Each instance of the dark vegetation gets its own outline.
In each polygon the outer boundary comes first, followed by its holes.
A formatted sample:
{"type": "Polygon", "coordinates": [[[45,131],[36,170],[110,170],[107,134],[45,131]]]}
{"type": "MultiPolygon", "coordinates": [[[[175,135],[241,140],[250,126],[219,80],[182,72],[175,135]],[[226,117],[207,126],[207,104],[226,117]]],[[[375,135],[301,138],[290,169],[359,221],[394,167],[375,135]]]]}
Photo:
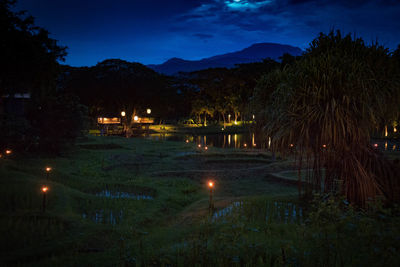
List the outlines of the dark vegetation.
{"type": "Polygon", "coordinates": [[[213,266],[313,265],[320,266],[396,266],[399,262],[399,152],[383,153],[371,146],[371,137],[398,138],[400,91],[400,47],[392,53],[378,44],[368,45],[361,39],[335,32],[319,35],[301,57],[283,55],[280,62],[269,59],[256,63],[242,64],[232,68],[214,68],[170,77],[159,74],[138,63],[130,63],[119,59],[106,60],[92,67],[75,68],[59,64],[66,55],[66,49],[50,38],[47,31],[34,25],[33,19],[25,14],[10,11],[15,1],[0,0],[0,9],[2,44],[0,51],[1,128],[0,137],[0,208],[1,264],[7,265],[57,266],[61,265],[188,266],[204,265],[213,266]],[[198,149],[192,144],[111,137],[86,137],[85,132],[98,116],[119,115],[122,110],[127,112],[127,127],[135,115],[143,115],[148,107],[158,122],[195,122],[202,125],[213,124],[217,130],[241,119],[266,139],[271,138],[271,151],[203,150],[198,149]],[[8,101],[18,101],[15,95],[30,92],[30,100],[24,103],[26,112],[13,112],[5,108],[8,101]],[[205,183],[211,178],[216,181],[214,214],[208,212],[208,191],[205,183]],[[39,188],[45,184],[50,187],[46,211],[42,211],[42,194],[39,188]],[[46,165],[54,168],[47,179],[43,170],[46,165]],[[7,148],[14,149],[10,155],[2,152],[7,148]]]}

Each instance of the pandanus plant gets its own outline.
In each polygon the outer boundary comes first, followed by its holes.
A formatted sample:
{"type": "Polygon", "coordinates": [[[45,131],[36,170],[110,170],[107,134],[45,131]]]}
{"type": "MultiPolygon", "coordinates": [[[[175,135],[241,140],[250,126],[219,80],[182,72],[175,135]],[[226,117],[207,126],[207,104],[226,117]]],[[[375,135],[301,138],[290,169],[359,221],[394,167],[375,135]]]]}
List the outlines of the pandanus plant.
{"type": "Polygon", "coordinates": [[[399,72],[386,48],[375,44],[367,47],[361,39],[354,39],[349,35],[342,37],[340,32],[332,32],[327,35],[322,34],[312,42],[302,59],[278,73],[271,73],[279,76],[281,80],[271,97],[270,103],[267,107],[268,120],[265,127],[266,135],[271,136],[273,149],[284,153],[295,152],[299,171],[299,192],[323,191],[328,192],[334,190],[341,192],[349,201],[362,207],[370,200],[382,195],[389,201],[398,200],[399,184],[393,165],[387,160],[370,143],[370,134],[388,111],[398,109],[400,84],[399,72]],[[306,188],[302,188],[301,169],[306,169],[306,188]]]}

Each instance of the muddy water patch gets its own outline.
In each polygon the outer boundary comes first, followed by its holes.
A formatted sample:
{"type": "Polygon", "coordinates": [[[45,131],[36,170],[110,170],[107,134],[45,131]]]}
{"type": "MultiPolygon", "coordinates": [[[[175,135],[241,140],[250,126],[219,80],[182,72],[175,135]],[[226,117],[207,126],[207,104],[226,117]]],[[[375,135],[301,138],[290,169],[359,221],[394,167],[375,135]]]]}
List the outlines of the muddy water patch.
{"type": "Polygon", "coordinates": [[[119,191],[111,190],[105,190],[95,193],[96,196],[109,198],[116,199],[123,198],[127,199],[146,200],[153,200],[154,198],[153,196],[144,194],[140,194],[128,192],[119,191]]]}
{"type": "Polygon", "coordinates": [[[101,185],[97,186],[88,192],[98,197],[113,199],[124,199],[145,200],[153,200],[156,196],[156,190],[152,188],[139,186],[123,185],[118,184],[116,185],[101,185]]]}
{"type": "Polygon", "coordinates": [[[264,204],[260,206],[258,205],[253,206],[251,203],[241,201],[234,202],[223,209],[218,210],[213,213],[212,220],[213,222],[220,220],[225,221],[230,218],[237,216],[250,220],[263,221],[266,223],[282,223],[286,224],[293,223],[303,223],[304,219],[304,212],[303,208],[299,205],[295,203],[290,202],[268,201],[264,204]]]}
{"type": "Polygon", "coordinates": [[[95,223],[98,224],[102,223],[103,224],[109,224],[114,225],[118,224],[122,222],[124,212],[123,209],[99,209],[91,211],[86,211],[82,212],[82,218],[90,220],[95,223]]]}

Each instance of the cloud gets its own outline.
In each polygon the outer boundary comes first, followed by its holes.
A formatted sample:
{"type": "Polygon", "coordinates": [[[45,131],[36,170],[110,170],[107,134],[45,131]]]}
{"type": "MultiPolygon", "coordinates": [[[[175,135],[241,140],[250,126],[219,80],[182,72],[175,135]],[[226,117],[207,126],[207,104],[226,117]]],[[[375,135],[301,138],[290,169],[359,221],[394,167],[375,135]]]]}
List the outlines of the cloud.
{"type": "Polygon", "coordinates": [[[196,33],[197,34],[193,34],[193,36],[198,38],[200,39],[207,40],[205,39],[210,39],[214,37],[212,34],[196,33]]]}
{"type": "Polygon", "coordinates": [[[256,10],[264,6],[272,3],[274,1],[270,0],[253,1],[247,0],[223,0],[226,6],[230,9],[231,9],[244,12],[247,11],[256,10]]]}

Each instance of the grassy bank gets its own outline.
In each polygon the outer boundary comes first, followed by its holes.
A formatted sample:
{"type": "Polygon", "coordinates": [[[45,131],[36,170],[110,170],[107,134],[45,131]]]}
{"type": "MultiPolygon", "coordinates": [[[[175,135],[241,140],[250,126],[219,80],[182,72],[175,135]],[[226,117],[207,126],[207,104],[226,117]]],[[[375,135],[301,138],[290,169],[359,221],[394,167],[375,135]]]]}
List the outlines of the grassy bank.
{"type": "Polygon", "coordinates": [[[392,265],[399,261],[399,221],[392,211],[379,209],[379,213],[359,213],[347,208],[344,215],[336,202],[315,205],[315,208],[298,200],[296,186],[271,180],[268,174],[291,170],[293,166],[292,160],[273,161],[269,153],[259,150],[227,150],[212,148],[206,151],[191,143],[122,138],[118,137],[90,137],[81,141],[67,153],[55,158],[16,154],[0,160],[0,200],[1,262],[6,265],[53,266],[113,266],[117,265],[138,266],[187,266],[206,265],[210,266],[317,265],[361,265],[371,262],[376,265],[392,265]],[[215,181],[214,199],[215,211],[213,215],[209,214],[207,180],[215,181]],[[46,212],[42,212],[42,185],[48,185],[46,212]],[[47,165],[53,168],[48,180],[44,170],[47,165]]]}

